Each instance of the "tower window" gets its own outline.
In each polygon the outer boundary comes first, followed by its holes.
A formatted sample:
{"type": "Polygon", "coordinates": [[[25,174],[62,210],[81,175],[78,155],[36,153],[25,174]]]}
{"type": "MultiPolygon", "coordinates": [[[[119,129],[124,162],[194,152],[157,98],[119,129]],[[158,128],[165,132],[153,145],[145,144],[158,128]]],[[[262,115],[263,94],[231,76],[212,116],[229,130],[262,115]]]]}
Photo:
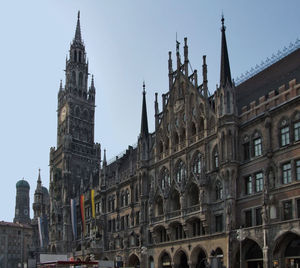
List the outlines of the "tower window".
{"type": "Polygon", "coordinates": [[[74,61],[77,62],[77,51],[74,51],[74,61]]]}
{"type": "Polygon", "coordinates": [[[80,50],[79,53],[79,62],[82,62],[82,54],[80,50]]]}

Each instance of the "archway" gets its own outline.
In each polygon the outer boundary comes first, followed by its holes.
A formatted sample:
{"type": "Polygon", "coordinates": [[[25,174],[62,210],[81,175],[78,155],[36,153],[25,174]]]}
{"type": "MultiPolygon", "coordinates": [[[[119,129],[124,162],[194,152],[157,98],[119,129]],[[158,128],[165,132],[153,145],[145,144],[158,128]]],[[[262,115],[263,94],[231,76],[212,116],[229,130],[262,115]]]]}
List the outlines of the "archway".
{"type": "Polygon", "coordinates": [[[184,251],[181,250],[175,254],[174,259],[174,263],[176,268],[189,268],[187,256],[184,251]]]}
{"type": "Polygon", "coordinates": [[[168,253],[166,252],[164,252],[160,258],[159,261],[159,268],[169,268],[173,267],[171,265],[171,259],[168,253]]]}
{"type": "MultiPolygon", "coordinates": [[[[246,240],[242,242],[242,265],[243,267],[252,268],[262,268],[263,266],[263,255],[261,247],[253,240],[249,239],[246,239],[246,240]]],[[[240,267],[240,259],[239,261],[240,256],[240,252],[239,251],[236,255],[236,263],[235,267],[240,267]]]]}
{"type": "Polygon", "coordinates": [[[199,268],[206,268],[207,266],[207,255],[203,248],[199,247],[198,247],[194,249],[191,255],[191,257],[192,267],[199,268]]]}
{"type": "Polygon", "coordinates": [[[300,267],[300,236],[294,233],[288,232],[281,236],[276,240],[276,244],[274,248],[273,256],[274,264],[280,265],[277,267],[300,267]]]}
{"type": "Polygon", "coordinates": [[[128,266],[131,267],[139,268],[140,266],[140,261],[138,257],[134,254],[132,254],[129,258],[128,262],[128,266]]]}

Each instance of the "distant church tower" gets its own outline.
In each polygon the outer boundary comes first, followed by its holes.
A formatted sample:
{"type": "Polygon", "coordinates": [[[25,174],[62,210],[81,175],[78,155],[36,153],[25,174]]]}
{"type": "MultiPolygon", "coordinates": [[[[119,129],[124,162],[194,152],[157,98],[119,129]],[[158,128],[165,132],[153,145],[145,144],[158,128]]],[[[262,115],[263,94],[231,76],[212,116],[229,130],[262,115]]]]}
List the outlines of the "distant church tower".
{"type": "MultiPolygon", "coordinates": [[[[52,147],[50,150],[50,188],[49,186],[51,204],[50,213],[50,250],[57,253],[70,252],[73,239],[70,212],[70,199],[78,197],[82,193],[97,185],[99,180],[100,156],[100,144],[94,142],[95,97],[94,77],[92,77],[90,86],[88,88],[88,64],[85,50],[85,46],[81,36],[80,21],[80,14],[78,11],[78,19],[74,38],[69,51],[69,57],[66,61],[65,74],[65,87],[61,82],[58,94],[57,121],[57,148],[52,147]]],[[[80,238],[80,231],[77,236],[80,238]]]]}
{"type": "Polygon", "coordinates": [[[30,216],[29,197],[29,193],[30,187],[28,182],[23,179],[19,180],[16,184],[16,197],[15,212],[14,223],[17,223],[15,222],[30,224],[30,216]]]}

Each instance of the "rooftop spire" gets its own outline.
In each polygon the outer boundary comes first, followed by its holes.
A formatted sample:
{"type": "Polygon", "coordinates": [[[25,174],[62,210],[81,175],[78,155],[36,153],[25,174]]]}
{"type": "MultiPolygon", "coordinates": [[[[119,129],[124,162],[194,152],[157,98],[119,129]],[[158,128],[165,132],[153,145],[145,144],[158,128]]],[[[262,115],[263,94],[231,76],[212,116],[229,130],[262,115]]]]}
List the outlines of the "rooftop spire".
{"type": "Polygon", "coordinates": [[[222,34],[221,47],[221,59],[220,78],[220,87],[225,87],[228,82],[230,86],[232,86],[232,82],[231,75],[229,60],[227,46],[226,37],[225,32],[226,28],[224,25],[224,17],[222,13],[222,20],[221,18],[222,25],[221,30],[222,34]]]}
{"type": "Polygon", "coordinates": [[[76,29],[74,41],[80,42],[81,44],[82,40],[81,35],[80,20],[80,11],[78,11],[78,16],[76,29]]]}
{"type": "Polygon", "coordinates": [[[41,169],[39,167],[38,172],[38,176],[37,185],[37,189],[40,190],[42,186],[41,177],[40,173],[41,169]]]}
{"type": "Polygon", "coordinates": [[[140,131],[141,136],[143,136],[147,137],[148,135],[148,123],[147,116],[146,99],[145,82],[143,82],[143,96],[142,109],[141,126],[141,133],[140,131]]]}

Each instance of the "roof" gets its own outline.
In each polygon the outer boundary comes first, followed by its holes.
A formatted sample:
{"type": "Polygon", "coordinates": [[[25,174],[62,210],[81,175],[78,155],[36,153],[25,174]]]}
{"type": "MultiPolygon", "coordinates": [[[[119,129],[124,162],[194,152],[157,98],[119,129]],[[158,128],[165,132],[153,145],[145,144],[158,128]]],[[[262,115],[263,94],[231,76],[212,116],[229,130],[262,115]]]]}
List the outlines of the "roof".
{"type": "Polygon", "coordinates": [[[0,221],[0,226],[14,227],[19,228],[33,228],[30,225],[21,223],[17,223],[2,221],[0,221]]]}
{"type": "Polygon", "coordinates": [[[23,180],[19,180],[16,184],[16,188],[21,188],[19,187],[25,188],[29,188],[30,190],[30,185],[29,184],[26,180],[22,179],[23,180]]]}
{"type": "Polygon", "coordinates": [[[294,79],[300,82],[300,48],[299,48],[293,52],[255,75],[237,86],[237,103],[239,114],[241,111],[243,106],[247,106],[253,101],[257,101],[260,97],[265,96],[272,90],[278,91],[279,86],[286,85],[288,89],[288,82],[294,79]]]}

